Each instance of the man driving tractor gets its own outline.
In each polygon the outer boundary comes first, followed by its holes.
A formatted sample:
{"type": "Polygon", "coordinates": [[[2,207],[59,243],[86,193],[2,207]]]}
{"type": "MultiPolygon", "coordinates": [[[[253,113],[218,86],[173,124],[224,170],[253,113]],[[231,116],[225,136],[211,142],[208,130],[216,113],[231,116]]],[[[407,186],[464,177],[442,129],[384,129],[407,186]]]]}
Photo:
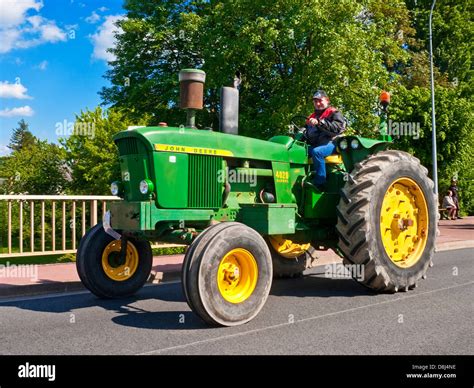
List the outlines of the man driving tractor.
{"type": "Polygon", "coordinates": [[[334,107],[330,106],[330,101],[324,90],[318,90],[313,96],[313,102],[315,110],[306,120],[308,128],[305,135],[307,142],[310,146],[309,151],[309,156],[311,156],[313,161],[313,168],[314,174],[313,183],[318,189],[322,190],[326,181],[326,171],[324,158],[334,153],[336,147],[332,140],[346,130],[346,122],[341,112],[334,107]]]}

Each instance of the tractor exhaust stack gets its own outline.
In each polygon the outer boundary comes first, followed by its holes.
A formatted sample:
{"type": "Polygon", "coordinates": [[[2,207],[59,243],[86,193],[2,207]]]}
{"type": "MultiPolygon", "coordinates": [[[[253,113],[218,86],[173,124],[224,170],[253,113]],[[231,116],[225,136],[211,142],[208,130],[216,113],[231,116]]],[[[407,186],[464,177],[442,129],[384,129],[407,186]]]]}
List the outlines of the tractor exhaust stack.
{"type": "Polygon", "coordinates": [[[203,94],[206,75],[204,71],[196,69],[184,69],[179,72],[180,92],[180,108],[187,110],[187,114],[186,127],[192,128],[196,128],[195,123],[196,110],[200,110],[203,109],[203,94]]]}
{"type": "Polygon", "coordinates": [[[224,133],[238,135],[239,107],[239,88],[241,81],[239,72],[237,72],[234,81],[234,87],[222,87],[221,90],[220,99],[221,105],[219,121],[220,125],[220,131],[224,133]]]}

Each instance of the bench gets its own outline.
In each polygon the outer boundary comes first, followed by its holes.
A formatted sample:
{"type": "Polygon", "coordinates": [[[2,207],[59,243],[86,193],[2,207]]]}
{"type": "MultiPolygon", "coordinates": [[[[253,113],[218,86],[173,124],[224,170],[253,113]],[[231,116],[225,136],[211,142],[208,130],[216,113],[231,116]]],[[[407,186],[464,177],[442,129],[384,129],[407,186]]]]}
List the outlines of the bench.
{"type": "Polygon", "coordinates": [[[449,218],[448,213],[449,215],[449,210],[445,208],[439,207],[438,209],[440,216],[440,220],[444,220],[442,219],[448,220],[449,218]]]}

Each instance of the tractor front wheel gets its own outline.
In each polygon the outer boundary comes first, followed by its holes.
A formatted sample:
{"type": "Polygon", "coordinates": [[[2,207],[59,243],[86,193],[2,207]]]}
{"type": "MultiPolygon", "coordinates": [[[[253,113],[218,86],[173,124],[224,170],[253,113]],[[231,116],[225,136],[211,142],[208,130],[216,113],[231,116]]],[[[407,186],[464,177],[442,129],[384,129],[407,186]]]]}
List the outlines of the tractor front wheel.
{"type": "Polygon", "coordinates": [[[226,222],[212,226],[201,233],[188,250],[184,258],[182,277],[183,290],[189,306],[203,320],[212,325],[233,326],[245,323],[254,318],[263,307],[268,296],[272,282],[272,264],[270,252],[263,238],[254,230],[242,224],[235,222],[226,222]]]}
{"type": "Polygon", "coordinates": [[[76,259],[76,265],[79,276],[84,286],[97,296],[101,298],[119,298],[131,296],[139,290],[146,282],[151,271],[152,263],[152,252],[149,242],[132,239],[128,239],[126,254],[121,257],[121,240],[115,240],[104,231],[102,224],[97,224],[86,233],[81,240],[76,259]]]}
{"type": "Polygon", "coordinates": [[[364,270],[362,278],[356,276],[360,282],[371,289],[381,292],[389,292],[406,291],[416,287],[418,280],[424,276],[433,258],[437,231],[437,199],[433,191],[433,182],[428,178],[426,168],[421,165],[418,159],[405,152],[392,150],[375,153],[356,165],[341,193],[341,198],[337,209],[338,213],[337,231],[339,236],[339,247],[344,256],[344,264],[362,266],[356,270],[364,270]]]}

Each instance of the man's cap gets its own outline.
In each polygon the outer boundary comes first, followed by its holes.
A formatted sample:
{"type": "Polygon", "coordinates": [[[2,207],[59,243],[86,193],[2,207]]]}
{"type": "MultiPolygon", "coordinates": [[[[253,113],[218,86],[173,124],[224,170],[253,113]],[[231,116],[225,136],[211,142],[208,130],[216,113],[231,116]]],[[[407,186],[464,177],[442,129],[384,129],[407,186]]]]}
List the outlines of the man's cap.
{"type": "Polygon", "coordinates": [[[325,97],[327,98],[328,97],[325,91],[323,90],[320,90],[316,91],[313,95],[313,99],[321,99],[325,97]]]}

